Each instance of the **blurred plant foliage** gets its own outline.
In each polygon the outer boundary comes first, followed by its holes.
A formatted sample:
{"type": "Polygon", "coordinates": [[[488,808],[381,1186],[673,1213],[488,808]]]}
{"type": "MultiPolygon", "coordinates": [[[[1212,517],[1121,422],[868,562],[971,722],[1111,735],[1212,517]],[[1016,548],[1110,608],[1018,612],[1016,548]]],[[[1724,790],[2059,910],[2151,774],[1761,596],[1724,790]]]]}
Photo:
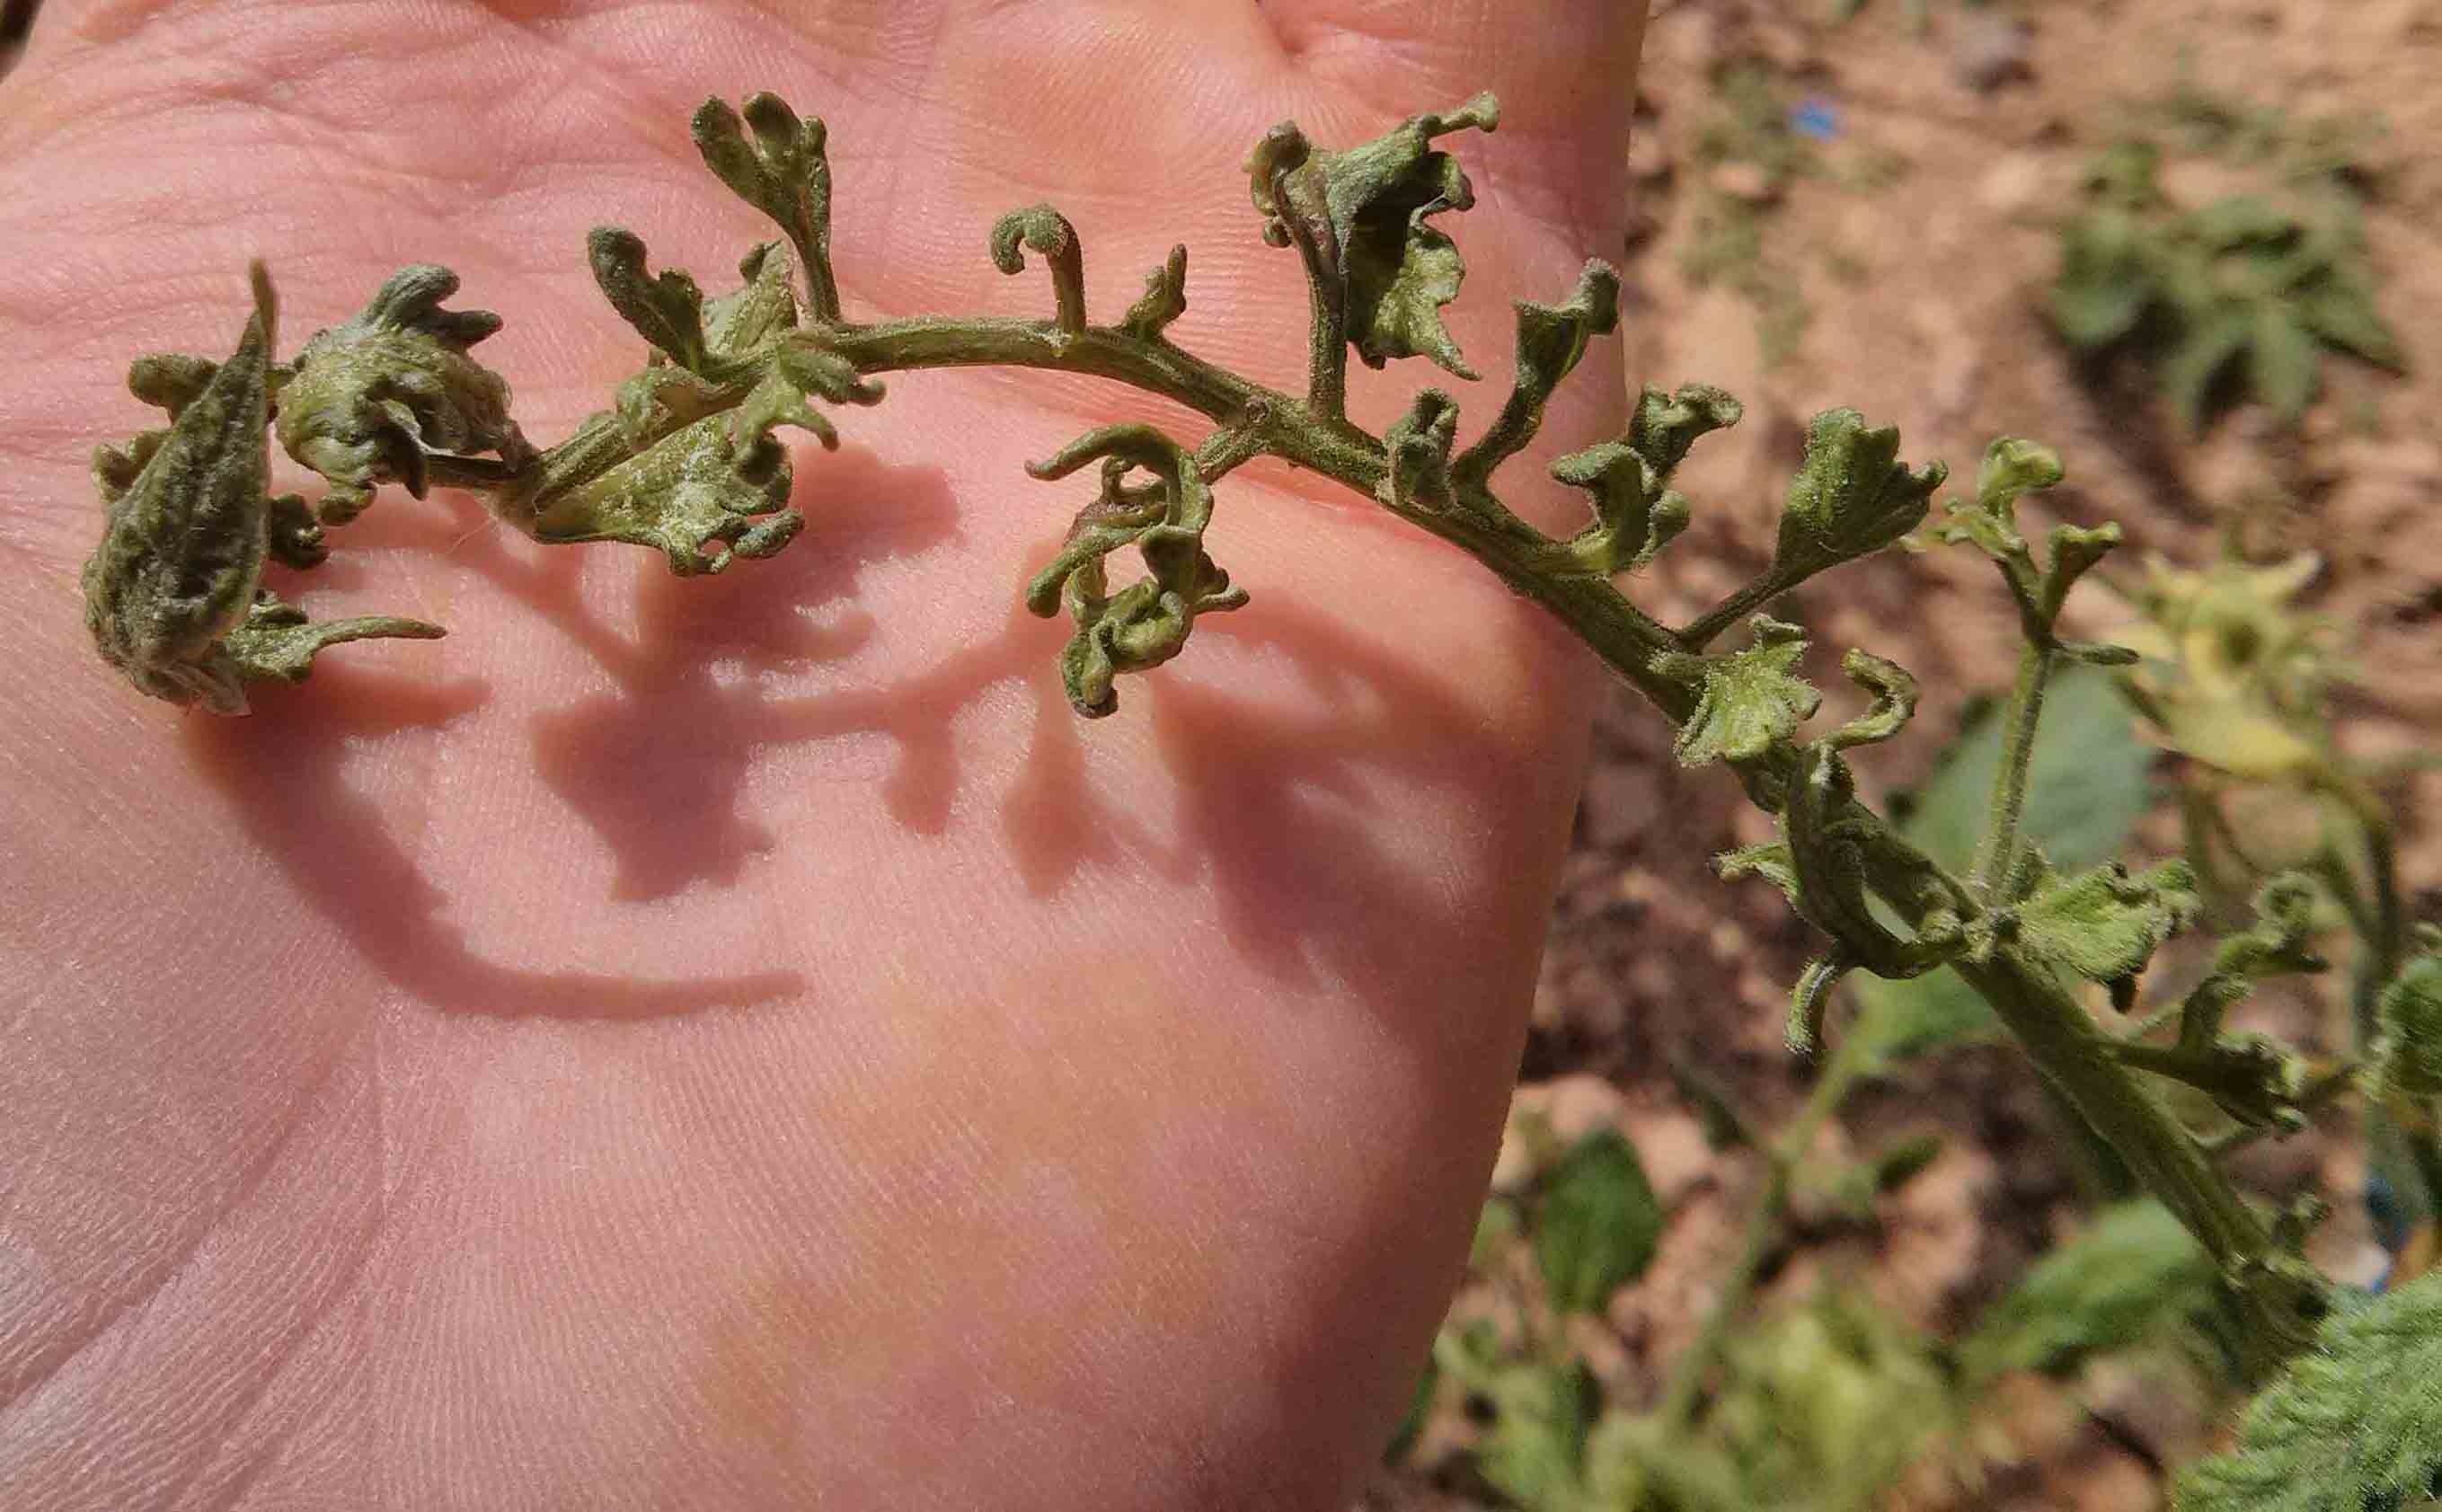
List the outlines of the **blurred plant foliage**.
{"type": "MultiPolygon", "coordinates": [[[[2300,419],[2322,388],[2324,353],[2340,352],[2396,372],[2404,365],[2400,345],[2378,309],[2375,274],[2367,255],[2359,191],[2353,179],[2319,155],[2320,172],[2294,172],[2263,192],[2232,192],[2187,206],[2164,191],[2163,148],[2153,139],[2130,137],[2110,146],[2090,166],[2079,207],[2059,224],[2060,264],[2049,303],[2053,324],[2071,346],[2094,352],[2132,352],[2149,363],[2166,398],[2191,432],[2199,431],[2219,405],[2245,393],[2285,420],[2300,419]]],[[[2242,138],[2233,128],[2225,147],[2235,152],[2242,138]]]]}
{"type": "MultiPolygon", "coordinates": [[[[2074,1384],[2099,1360],[2151,1361],[2210,1407],[2244,1385],[2244,1351],[2212,1259],[2179,1221],[2151,1199],[2105,1205],[1950,1338],[1930,1336],[1877,1303],[1835,1265],[1803,1296],[1768,1284],[1794,1252],[1831,1234],[1873,1237],[1887,1198],[1940,1155],[1931,1134],[1827,1162],[1818,1137],[1856,1086],[1951,1047],[2005,1038],[1986,1003],[1947,967],[1907,979],[1855,977],[1856,1014],[1833,1035],[1809,1100],[1781,1129],[1760,1129],[1729,1093],[1690,1068],[1684,1087],[1716,1148],[1751,1150],[1763,1167],[1745,1211],[1743,1250],[1722,1270],[1704,1330],[1675,1357],[1631,1366],[1616,1346],[1588,1348],[1619,1289],[1638,1280],[1673,1230],[1631,1144],[1608,1128],[1563,1148],[1532,1118],[1517,1130],[1534,1174],[1519,1193],[1487,1202],[1462,1308],[1446,1327],[1395,1454],[1465,1494],[1535,1512],[1859,1512],[1926,1478],[1973,1504],[1999,1386],[2029,1373],[2074,1384]]],[[[2320,570],[2312,557],[2258,566],[2232,554],[2198,569],[2148,561],[2141,576],[2113,585],[2133,614],[2113,635],[2138,657],[2118,668],[2071,667],[2051,683],[2031,752],[2022,834],[2050,865],[2105,879],[2148,812],[2168,797],[2185,818],[2192,901],[2225,930],[2153,1004],[2126,1000],[2113,1053],[2162,1078],[2212,1151],[2289,1132],[2326,1096],[2364,1085],[2396,1291],[2377,1300],[2337,1289],[2316,1347],[2247,1414],[2235,1450],[2183,1474],[2177,1505],[2198,1512],[2391,1512],[2442,1488],[2442,1281],[2417,1278],[2433,1252],[2436,1103],[2442,1084],[2442,934],[2410,924],[2392,870],[2388,770],[2348,759],[2332,725],[2332,693],[2352,677],[2332,624],[2298,604],[2320,570]],[[2331,938],[2346,942],[2348,999],[2324,1054],[2229,1031],[2222,1016],[2262,979],[2320,973],[2331,938]],[[2156,773],[2161,751],[2178,757],[2167,784],[2156,773]]],[[[1941,865],[1968,869],[1984,840],[1996,783],[2011,755],[1997,702],[1973,701],[1924,782],[1890,804],[1904,837],[1941,865]]]]}

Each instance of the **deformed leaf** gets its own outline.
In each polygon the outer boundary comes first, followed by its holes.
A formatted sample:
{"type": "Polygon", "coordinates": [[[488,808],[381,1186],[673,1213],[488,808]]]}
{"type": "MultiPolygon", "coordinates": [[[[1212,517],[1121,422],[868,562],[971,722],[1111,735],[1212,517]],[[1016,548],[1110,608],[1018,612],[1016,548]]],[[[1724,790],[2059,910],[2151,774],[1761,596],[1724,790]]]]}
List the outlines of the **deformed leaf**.
{"type": "Polygon", "coordinates": [[[1725,392],[1708,385],[1690,384],[1669,392],[1649,386],[1643,390],[1631,416],[1628,443],[1649,464],[1658,482],[1667,482],[1701,436],[1736,426],[1743,417],[1743,404],[1725,392]]]}
{"type": "Polygon", "coordinates": [[[1030,612],[1047,616],[1065,605],[1077,627],[1059,662],[1072,708],[1085,718],[1100,718],[1117,709],[1116,677],[1161,665],[1182,650],[1197,615],[1238,609],[1249,599],[1202,549],[1203,535],[1212,519],[1212,496],[1193,456],[1153,427],[1122,423],[1089,432],[1043,464],[1029,465],[1030,474],[1044,481],[1063,477],[1094,461],[1103,462],[1103,493],[1080,514],[1059,556],[1030,582],[1026,600],[1030,612]],[[1114,594],[1108,592],[1104,562],[1111,553],[1133,544],[1150,574],[1114,594]],[[1137,468],[1153,476],[1150,485],[1129,485],[1125,477],[1137,468]]]}
{"type": "Polygon", "coordinates": [[[495,452],[511,470],[528,464],[535,453],[509,414],[510,390],[504,379],[474,359],[467,349],[501,329],[501,319],[489,311],[441,308],[460,285],[456,274],[434,264],[415,264],[394,273],[352,319],[316,333],[301,349],[280,392],[275,429],[284,450],[333,485],[317,508],[325,522],[344,523],[369,504],[379,483],[399,482],[419,497],[427,490],[432,460],[495,452]]]}
{"type": "Polygon", "coordinates": [[[1786,843],[1775,841],[1739,848],[1716,857],[1714,865],[1719,875],[1725,881],[1734,881],[1752,876],[1761,878],[1777,887],[1794,903],[1797,897],[1798,884],[1794,861],[1786,843]]]}
{"type": "Polygon", "coordinates": [[[1188,251],[1184,244],[1175,245],[1163,265],[1148,275],[1144,293],[1123,315],[1119,328],[1140,340],[1158,337],[1167,326],[1186,311],[1187,303],[1184,288],[1188,251]]]}
{"type": "Polygon", "coordinates": [[[1429,220],[1446,210],[1471,209],[1474,191],[1453,156],[1430,147],[1433,138],[1466,127],[1490,131],[1498,125],[1498,104],[1485,93],[1449,112],[1415,116],[1380,138],[1342,151],[1315,150],[1293,126],[1278,127],[1259,143],[1247,160],[1255,205],[1268,219],[1267,238],[1281,246],[1295,240],[1308,255],[1312,275],[1333,281],[1346,316],[1348,337],[1365,362],[1378,368],[1394,357],[1426,355],[1461,377],[1476,377],[1442,324],[1438,310],[1457,296],[1465,267],[1453,241],[1429,220]]]}
{"type": "Polygon", "coordinates": [[[1546,1177],[1534,1228],[1534,1248],[1551,1303],[1559,1312],[1601,1312],[1614,1290],[1642,1274],[1655,1254],[1663,1221],[1661,1209],[1632,1145],[1615,1131],[1604,1130],[1582,1139],[1566,1152],[1546,1177]]]}
{"type": "Polygon", "coordinates": [[[808,276],[811,312],[818,321],[836,322],[842,310],[829,258],[831,176],[826,155],[827,130],[819,117],[801,119],[778,95],[758,92],[745,100],[744,118],[720,99],[707,99],[694,115],[691,133],[705,165],[739,197],[764,212],[789,235],[808,276]]]}
{"type": "Polygon", "coordinates": [[[1774,575],[1791,583],[1839,563],[1884,549],[1913,530],[1924,519],[1932,494],[1947,477],[1947,469],[1937,461],[1914,472],[1897,459],[1901,437],[1896,428],[1869,428],[1855,410],[1832,410],[1814,416],[1809,428],[1805,458],[1787,493],[1777,541],[1774,575]]]}
{"type": "Polygon", "coordinates": [[[660,353],[687,371],[707,374],[702,295],[691,276],[681,270],[666,270],[655,277],[647,271],[646,244],[632,232],[604,225],[588,233],[589,259],[596,282],[614,309],[660,353]]]}
{"type": "Polygon", "coordinates": [[[2442,1275],[2430,1275],[2361,1304],[2338,1306],[2322,1324],[2315,1346],[2247,1409],[2233,1451],[2200,1463],[2179,1477],[2174,1498],[2176,1512],[2360,1512],[2408,1505],[2433,1495],[2442,1468],[2442,1275]]]}
{"type": "Polygon", "coordinates": [[[1657,659],[1665,672],[1693,683],[1698,687],[1699,703],[1679,732],[1673,750],[1682,765],[1693,767],[1719,760],[1737,761],[1758,758],[1777,741],[1789,738],[1820,705],[1820,693],[1793,673],[1808,645],[1798,628],[1758,615],[1754,622],[1756,644],[1735,654],[1699,657],[1678,654],[1657,659]]]}
{"type": "Polygon", "coordinates": [[[1453,501],[1450,461],[1458,411],[1455,400],[1443,390],[1429,388],[1418,392],[1407,412],[1388,428],[1384,437],[1388,466],[1382,488],[1383,501],[1394,509],[1448,508],[1453,501]]]}
{"type": "Polygon", "coordinates": [[[793,480],[786,449],[767,435],[742,449],[735,444],[730,415],[716,412],[692,421],[585,484],[554,497],[539,510],[532,534],[545,542],[616,540],[659,549],[678,576],[722,572],[738,556],[764,557],[782,550],[803,526],[803,515],[786,507],[793,480]]]}
{"type": "Polygon", "coordinates": [[[1610,334],[1616,326],[1619,282],[1616,270],[1600,260],[1589,260],[1570,299],[1556,306],[1521,301],[1516,305],[1518,325],[1513,390],[1501,413],[1482,439],[1460,458],[1456,469],[1461,478],[1480,483],[1540,431],[1549,397],[1582,358],[1592,337],[1610,334]]]}
{"type": "Polygon", "coordinates": [[[2017,909],[2017,941],[2027,953],[2078,977],[2096,982],[2117,982],[2139,975],[2163,942],[2195,918],[2199,908],[2194,873],[2184,862],[2172,861],[2135,876],[2114,862],[2069,877],[2049,876],[2017,909]]]}
{"type": "Polygon", "coordinates": [[[1549,468],[1553,479],[1585,491],[1591,496],[1595,523],[1571,541],[1572,550],[1591,570],[1603,575],[1641,570],[1687,525],[1691,511],[1683,494],[1659,487],[1650,462],[1629,443],[1613,440],[1557,459],[1549,468]]]}

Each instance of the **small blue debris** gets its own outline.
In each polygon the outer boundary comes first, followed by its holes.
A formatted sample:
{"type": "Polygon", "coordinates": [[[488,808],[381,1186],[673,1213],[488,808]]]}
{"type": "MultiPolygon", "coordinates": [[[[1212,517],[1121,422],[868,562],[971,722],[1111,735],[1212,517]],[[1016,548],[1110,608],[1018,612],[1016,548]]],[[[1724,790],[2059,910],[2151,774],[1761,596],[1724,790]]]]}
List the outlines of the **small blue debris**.
{"type": "Polygon", "coordinates": [[[1836,105],[1820,98],[1807,100],[1792,109],[1789,119],[1792,129],[1801,136],[1815,140],[1829,140],[1840,135],[1839,114],[1836,105]]]}

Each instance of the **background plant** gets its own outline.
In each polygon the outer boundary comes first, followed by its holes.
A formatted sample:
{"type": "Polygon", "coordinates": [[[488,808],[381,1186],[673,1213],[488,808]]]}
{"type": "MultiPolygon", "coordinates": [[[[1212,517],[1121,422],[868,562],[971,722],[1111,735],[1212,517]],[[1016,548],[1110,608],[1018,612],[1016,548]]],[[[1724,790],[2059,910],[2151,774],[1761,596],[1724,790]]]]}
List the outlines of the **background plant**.
{"type": "Polygon", "coordinates": [[[2320,392],[2324,353],[2341,353],[2396,371],[2404,359],[2397,340],[2378,312],[2354,187],[2327,164],[2294,173],[2264,193],[2231,193],[2197,206],[2181,206],[2163,191],[2160,144],[2141,136],[2123,140],[2097,157],[2086,179],[2083,204],[2059,226],[2060,267],[2049,306],[2057,330],[2073,346],[2092,352],[2130,351],[2152,366],[2166,400],[2193,432],[2232,392],[2250,394],[2285,421],[2296,422],[2320,392]]]}

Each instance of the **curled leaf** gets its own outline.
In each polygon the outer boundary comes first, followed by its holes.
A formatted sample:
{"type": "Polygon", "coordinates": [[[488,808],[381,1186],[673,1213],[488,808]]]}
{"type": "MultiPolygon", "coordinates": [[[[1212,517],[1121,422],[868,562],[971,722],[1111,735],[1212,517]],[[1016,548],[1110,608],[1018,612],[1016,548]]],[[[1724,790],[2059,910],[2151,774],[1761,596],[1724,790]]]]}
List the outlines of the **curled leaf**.
{"type": "Polygon", "coordinates": [[[1630,443],[1611,441],[1556,459],[1549,471],[1557,481],[1590,493],[1595,522],[1569,542],[1571,552],[1591,571],[1604,576],[1643,569],[1685,528],[1691,515],[1686,499],[1676,491],[1661,488],[1649,461],[1630,443]]]}
{"type": "Polygon", "coordinates": [[[704,163],[731,191],[770,217],[790,236],[809,280],[809,312],[820,323],[836,323],[842,312],[829,257],[831,175],[826,154],[827,129],[820,118],[802,118],[776,94],[758,93],[746,99],[743,118],[719,98],[706,100],[694,115],[691,133],[704,163]]]}
{"type": "Polygon", "coordinates": [[[1119,329],[1137,338],[1148,340],[1156,338],[1188,308],[1184,289],[1188,250],[1183,243],[1173,247],[1164,264],[1147,276],[1145,291],[1122,317],[1119,329]]]}
{"type": "Polygon", "coordinates": [[[539,504],[530,532],[539,540],[557,543],[613,539],[661,550],[675,575],[720,573],[738,556],[761,557],[778,553],[803,526],[803,516],[786,506],[793,481],[786,449],[766,434],[740,449],[733,439],[730,415],[714,413],[689,423],[612,468],[539,504]]]}
{"type": "Polygon", "coordinates": [[[1650,465],[1657,482],[1667,482],[1698,439],[1706,434],[1736,426],[1743,417],[1743,405],[1726,392],[1708,385],[1690,384],[1669,392],[1649,386],[1643,390],[1631,420],[1628,444],[1650,465]]]}
{"type": "Polygon", "coordinates": [[[1408,412],[1389,428],[1384,436],[1389,465],[1383,486],[1383,501],[1394,509],[1449,508],[1453,500],[1450,462],[1458,410],[1455,400],[1444,391],[1430,388],[1418,392],[1408,412]]]}
{"type": "Polygon", "coordinates": [[[1680,731],[1673,748],[1681,764],[1693,767],[1718,760],[1740,761],[1759,757],[1777,742],[1787,738],[1819,707],[1820,693],[1792,673],[1808,646],[1799,628],[1759,615],[1753,622],[1756,642],[1749,649],[1727,655],[1701,656],[1674,653],[1657,659],[1657,669],[1697,688],[1699,702],[1680,731]]]}
{"type": "Polygon", "coordinates": [[[1557,306],[1520,301],[1516,306],[1518,325],[1513,392],[1487,432],[1458,460],[1458,476],[1471,483],[1483,483],[1503,462],[1525,446],[1542,426],[1547,399],[1582,358],[1592,337],[1610,334],[1616,327],[1619,282],[1617,271],[1599,258],[1587,263],[1570,298],[1557,306]]]}
{"type": "Polygon", "coordinates": [[[660,354],[688,371],[710,376],[702,292],[690,275],[681,270],[665,270],[657,276],[648,273],[646,245],[632,231],[604,225],[588,233],[589,259],[596,282],[612,306],[660,354]]]}
{"type": "Polygon", "coordinates": [[[1056,480],[1098,460],[1103,463],[1103,492],[1079,516],[1058,557],[1030,583],[1025,600],[1030,612],[1047,617],[1065,605],[1077,628],[1060,660],[1064,684],[1075,711],[1092,719],[1117,709],[1116,677],[1158,666],[1180,652],[1198,614],[1239,609],[1248,598],[1203,551],[1202,536],[1212,517],[1212,496],[1192,455],[1151,426],[1121,423],[1090,432],[1028,472],[1038,479],[1056,480]],[[1130,544],[1139,552],[1150,575],[1112,594],[1107,592],[1105,558],[1130,544]],[[1150,483],[1131,483],[1128,477],[1137,470],[1150,474],[1150,483]]]}
{"type": "Polygon", "coordinates": [[[990,249],[994,265],[1004,274],[1012,276],[1024,271],[1023,247],[1030,248],[1046,259],[1053,277],[1059,330],[1067,337],[1082,334],[1086,324],[1082,277],[1082,252],[1074,228],[1063,214],[1046,203],[1005,213],[994,225],[990,234],[990,249]]]}
{"type": "Polygon", "coordinates": [[[495,453],[510,472],[528,465],[536,454],[509,415],[510,391],[504,379],[468,355],[468,349],[501,329],[501,318],[487,311],[448,311],[440,305],[459,288],[458,276],[445,267],[418,264],[392,275],[355,317],[318,333],[301,348],[280,390],[276,431],[286,453],[332,484],[319,507],[322,519],[338,524],[362,512],[381,482],[398,482],[419,498],[427,491],[435,463],[495,453]]]}
{"type": "Polygon", "coordinates": [[[1445,210],[1471,209],[1474,191],[1454,157],[1430,147],[1433,138],[1463,128],[1496,129],[1499,112],[1493,97],[1483,93],[1451,112],[1415,116],[1381,138],[1343,151],[1316,150],[1292,124],[1276,127],[1251,151],[1247,163],[1255,207],[1267,216],[1266,239],[1276,246],[1298,245],[1313,278],[1329,283],[1332,302],[1346,314],[1348,338],[1370,366],[1381,367],[1391,358],[1422,355],[1462,377],[1476,377],[1440,321],[1439,308],[1456,297],[1465,270],[1451,239],[1429,221],[1445,210]]]}
{"type": "Polygon", "coordinates": [[[2390,1096],[2414,1101],[2442,1097],[2442,951],[2431,950],[2415,957],[2382,990],[2378,1004],[2378,1036],[2374,1049],[2375,1084],[2390,1096]]]}
{"type": "Polygon", "coordinates": [[[2329,963],[2311,948],[2320,894],[2315,883],[2301,873],[2285,873],[2269,880],[2254,897],[2255,923],[2251,929],[2223,940],[2216,948],[2211,970],[2182,999],[2179,1043],[2194,1048],[2209,1046],[2218,1038],[2224,1014],[2245,997],[2255,981],[2283,975],[2321,973],[2329,963]]]}
{"type": "Polygon", "coordinates": [[[2199,908],[2194,873],[2184,862],[2174,861],[2135,875],[2114,863],[2069,877],[2049,877],[2016,910],[2016,939],[2024,952],[2075,976],[2105,984],[2132,979],[2143,971],[2160,946],[2195,918],[2199,908]]]}
{"type": "Polygon", "coordinates": [[[1844,655],[1843,669],[1851,681],[1874,696],[1874,706],[1827,738],[1835,749],[1886,741],[1898,733],[1914,715],[1920,690],[1913,676],[1894,663],[1856,648],[1844,655]]]}
{"type": "Polygon", "coordinates": [[[133,386],[149,391],[175,414],[170,428],[148,432],[126,450],[96,458],[107,515],[103,539],[82,572],[87,625],[101,657],[148,696],[232,715],[247,712],[246,682],[267,678],[301,681],[316,652],[337,642],[375,637],[431,638],[443,633],[438,627],[386,616],[317,625],[261,589],[264,563],[274,556],[301,567],[321,559],[321,533],[297,495],[269,496],[269,425],[277,302],[261,264],[251,269],[255,308],[233,354],[223,363],[175,357],[140,363],[133,386]]]}
{"type": "Polygon", "coordinates": [[[1899,540],[1924,519],[1932,494],[1947,477],[1947,469],[1936,461],[1914,472],[1897,459],[1901,440],[1897,428],[1869,428],[1855,410],[1832,410],[1816,415],[1809,427],[1805,459],[1790,486],[1781,516],[1773,572],[1778,581],[1795,582],[1839,563],[1878,551],[1899,540]]]}

